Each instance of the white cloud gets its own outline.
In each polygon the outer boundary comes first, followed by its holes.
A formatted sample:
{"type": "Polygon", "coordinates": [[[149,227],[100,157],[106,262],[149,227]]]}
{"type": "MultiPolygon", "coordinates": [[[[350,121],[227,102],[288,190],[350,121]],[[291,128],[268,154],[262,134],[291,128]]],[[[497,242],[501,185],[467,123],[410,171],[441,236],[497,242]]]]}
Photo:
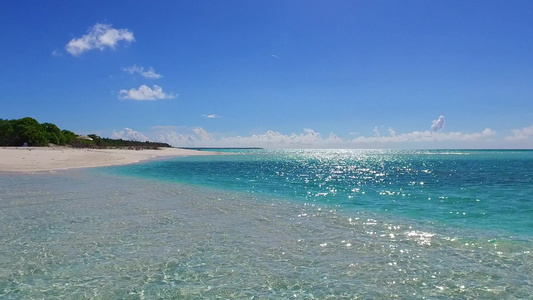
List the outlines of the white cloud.
{"type": "Polygon", "coordinates": [[[376,143],[380,144],[389,143],[402,143],[425,142],[450,141],[458,141],[469,142],[486,140],[486,139],[495,135],[495,131],[491,129],[487,128],[481,132],[475,133],[470,133],[454,132],[444,133],[428,131],[417,131],[397,135],[369,137],[362,136],[352,140],[352,142],[365,144],[376,143]]]}
{"type": "Polygon", "coordinates": [[[162,75],[155,72],[155,71],[151,66],[146,72],[143,67],[140,67],[136,65],[126,68],[122,69],[126,72],[130,74],[134,74],[139,73],[142,77],[152,79],[157,79],[162,78],[162,75]]]}
{"type": "Polygon", "coordinates": [[[431,128],[432,130],[436,132],[442,129],[445,125],[445,120],[444,116],[440,116],[437,120],[433,120],[433,122],[431,128]]]}
{"type": "Polygon", "coordinates": [[[277,55],[273,54],[271,56],[277,59],[279,59],[279,57],[277,55]]]}
{"type": "Polygon", "coordinates": [[[129,90],[120,90],[118,94],[119,99],[143,100],[153,100],[168,99],[172,99],[177,97],[177,95],[167,94],[163,92],[162,87],[157,85],[153,85],[153,89],[145,85],[141,85],[137,90],[133,88],[129,90]]]}
{"type": "Polygon", "coordinates": [[[175,147],[180,147],[195,146],[200,147],[199,145],[195,145],[194,140],[193,140],[191,135],[185,134],[181,134],[176,131],[171,130],[169,131],[165,131],[158,134],[157,134],[155,139],[158,143],[159,142],[167,143],[175,147]]]}
{"type": "Polygon", "coordinates": [[[223,137],[218,141],[221,145],[229,147],[236,144],[236,147],[255,147],[278,148],[303,148],[324,147],[324,145],[336,145],[342,141],[338,136],[332,133],[326,138],[322,138],[321,134],[311,129],[304,129],[302,133],[299,134],[293,133],[289,135],[285,135],[279,132],[268,130],[265,134],[253,135],[245,137],[238,136],[234,137],[223,137]]]}
{"type": "Polygon", "coordinates": [[[221,138],[220,142],[226,146],[238,145],[236,146],[251,146],[281,148],[302,148],[306,147],[327,148],[336,148],[340,147],[345,148],[362,148],[384,146],[394,144],[401,144],[406,145],[414,143],[427,142],[477,142],[486,141],[496,133],[492,130],[487,128],[484,131],[476,133],[463,133],[459,132],[441,133],[437,133],[430,131],[417,131],[398,135],[394,130],[389,131],[390,136],[377,136],[367,137],[363,136],[352,139],[343,139],[331,132],[327,138],[323,138],[320,133],[306,128],[302,134],[295,134],[285,135],[278,132],[269,131],[262,135],[254,135],[247,137],[242,136],[221,138]]]}
{"type": "Polygon", "coordinates": [[[215,138],[212,134],[200,127],[190,128],[180,128],[178,133],[178,127],[166,126],[156,126],[151,128],[154,130],[155,140],[159,142],[165,142],[177,147],[250,147],[254,146],[276,148],[284,147],[287,148],[299,148],[320,146],[325,141],[330,144],[338,144],[343,140],[333,133],[323,140],[319,132],[309,129],[304,129],[303,133],[299,134],[284,135],[278,132],[272,131],[268,131],[264,134],[247,136],[239,136],[215,138]]]}
{"type": "MultiPolygon", "coordinates": [[[[306,128],[300,133],[285,134],[271,130],[267,131],[263,134],[256,134],[245,136],[223,136],[211,133],[200,127],[153,126],[149,135],[155,141],[168,143],[177,147],[253,147],[276,148],[440,148],[444,147],[457,148],[465,147],[486,148],[489,142],[494,142],[495,131],[488,128],[480,132],[469,133],[459,132],[437,132],[430,130],[405,133],[398,133],[392,128],[388,129],[388,136],[381,135],[377,127],[374,130],[375,135],[343,138],[334,133],[324,136],[312,129],[306,128]]],[[[516,131],[515,136],[525,135],[533,137],[533,126],[516,131]]]]}
{"type": "Polygon", "coordinates": [[[52,51],[52,56],[59,57],[63,56],[63,53],[62,52],[57,50],[58,49],[56,49],[52,51]]]}
{"type": "Polygon", "coordinates": [[[135,131],[129,128],[124,128],[124,130],[118,131],[119,132],[113,131],[112,138],[117,139],[129,140],[134,141],[140,141],[142,142],[146,141],[150,141],[150,139],[142,133],[137,131],[135,131]]]}
{"type": "Polygon", "coordinates": [[[341,138],[337,135],[333,133],[330,133],[327,139],[327,142],[330,144],[341,144],[343,142],[342,138],[341,138]]]}
{"type": "Polygon", "coordinates": [[[205,141],[208,140],[212,140],[212,135],[210,134],[202,128],[200,127],[195,127],[197,128],[193,128],[193,132],[195,133],[196,137],[197,137],[201,140],[205,141]]]}
{"type": "MultiPolygon", "coordinates": [[[[419,145],[426,147],[433,145],[442,145],[446,143],[454,145],[458,143],[481,143],[489,141],[496,133],[492,130],[487,128],[481,132],[470,133],[454,132],[444,133],[429,131],[416,131],[402,134],[398,134],[394,131],[389,131],[390,136],[361,136],[354,139],[344,139],[333,133],[323,137],[319,132],[309,129],[305,129],[300,133],[283,134],[279,132],[270,130],[262,134],[256,134],[248,136],[233,136],[217,137],[200,126],[192,128],[171,126],[154,126],[151,133],[147,134],[153,141],[164,142],[177,147],[254,147],[277,148],[368,148],[401,147],[413,148],[419,145]]],[[[114,132],[113,136],[121,138],[128,137],[135,140],[148,140],[149,138],[141,133],[125,128],[124,131],[114,132]]]]}
{"type": "Polygon", "coordinates": [[[202,115],[202,117],[210,119],[219,118],[221,118],[221,116],[214,114],[206,114],[202,115]]]}
{"type": "Polygon", "coordinates": [[[66,46],[66,49],[71,55],[78,56],[87,51],[95,49],[103,50],[106,48],[114,49],[120,40],[129,43],[134,42],[134,36],[132,32],[126,29],[114,29],[111,25],[97,23],[89,29],[87,34],[79,38],[72,39],[66,46]]]}
{"type": "Polygon", "coordinates": [[[215,145],[215,141],[212,135],[200,127],[196,127],[191,129],[189,128],[180,127],[181,131],[187,131],[183,133],[178,133],[178,127],[170,126],[155,126],[151,128],[155,131],[155,140],[159,142],[164,142],[176,147],[209,147],[215,145]]]}
{"type": "Polygon", "coordinates": [[[533,139],[533,125],[531,125],[531,126],[520,129],[516,129],[512,130],[512,135],[508,136],[505,137],[505,140],[512,141],[524,141],[529,139],[533,139]]]}
{"type": "Polygon", "coordinates": [[[374,134],[376,137],[380,137],[381,136],[378,126],[375,126],[373,130],[374,134]]]}
{"type": "Polygon", "coordinates": [[[396,132],[393,128],[389,128],[388,131],[390,136],[394,136],[392,137],[396,136],[396,132]]]}

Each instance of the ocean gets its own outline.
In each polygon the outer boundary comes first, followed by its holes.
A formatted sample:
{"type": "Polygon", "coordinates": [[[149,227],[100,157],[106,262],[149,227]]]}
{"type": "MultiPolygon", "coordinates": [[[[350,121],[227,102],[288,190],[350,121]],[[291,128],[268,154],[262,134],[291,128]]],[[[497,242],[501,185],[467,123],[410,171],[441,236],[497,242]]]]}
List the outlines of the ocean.
{"type": "Polygon", "coordinates": [[[533,292],[533,151],[489,150],[238,150],[234,155],[182,157],[124,166],[33,174],[0,174],[0,299],[384,299],[528,299],[533,292]]]}

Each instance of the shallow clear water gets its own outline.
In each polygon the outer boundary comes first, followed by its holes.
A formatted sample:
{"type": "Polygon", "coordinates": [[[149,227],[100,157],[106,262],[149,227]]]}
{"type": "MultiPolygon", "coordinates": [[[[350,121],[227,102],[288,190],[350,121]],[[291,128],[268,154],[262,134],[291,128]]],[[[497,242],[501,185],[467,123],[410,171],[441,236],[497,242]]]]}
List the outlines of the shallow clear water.
{"type": "Polygon", "coordinates": [[[183,158],[124,167],[30,175],[0,174],[0,299],[35,299],[45,298],[78,299],[234,298],[241,299],[409,298],[476,299],[527,298],[533,293],[533,239],[526,229],[531,219],[531,152],[498,152],[465,154],[425,153],[368,153],[358,161],[352,153],[296,152],[242,156],[201,158],[183,158]],[[514,227],[498,222],[498,210],[504,220],[514,222],[514,227]],[[177,171],[154,171],[161,167],[177,171]],[[350,175],[342,177],[338,169],[350,175]]]}

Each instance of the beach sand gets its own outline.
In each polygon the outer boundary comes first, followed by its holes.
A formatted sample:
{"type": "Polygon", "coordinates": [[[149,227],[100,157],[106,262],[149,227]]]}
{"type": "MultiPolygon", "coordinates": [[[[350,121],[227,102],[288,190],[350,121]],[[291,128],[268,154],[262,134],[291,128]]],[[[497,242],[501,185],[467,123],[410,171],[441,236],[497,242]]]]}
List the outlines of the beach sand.
{"type": "Polygon", "coordinates": [[[200,151],[183,149],[169,148],[162,148],[159,150],[137,150],[115,149],[81,149],[65,147],[2,147],[0,150],[0,172],[16,172],[21,173],[51,171],[58,170],[80,168],[97,167],[129,164],[138,162],[149,159],[178,156],[213,155],[222,154],[217,152],[200,151]]]}

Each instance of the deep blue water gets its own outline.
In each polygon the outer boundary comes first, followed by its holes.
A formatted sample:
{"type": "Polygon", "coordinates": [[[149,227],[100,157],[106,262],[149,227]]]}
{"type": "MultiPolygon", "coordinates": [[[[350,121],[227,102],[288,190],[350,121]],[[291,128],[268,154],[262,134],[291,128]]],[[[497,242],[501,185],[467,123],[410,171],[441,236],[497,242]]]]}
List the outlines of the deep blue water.
{"type": "Polygon", "coordinates": [[[106,172],[217,188],[287,198],[299,202],[337,205],[346,210],[358,210],[378,212],[414,219],[435,222],[444,226],[462,226],[499,231],[528,236],[533,235],[533,151],[487,150],[263,150],[254,150],[242,155],[186,157],[106,169],[106,172]]]}

